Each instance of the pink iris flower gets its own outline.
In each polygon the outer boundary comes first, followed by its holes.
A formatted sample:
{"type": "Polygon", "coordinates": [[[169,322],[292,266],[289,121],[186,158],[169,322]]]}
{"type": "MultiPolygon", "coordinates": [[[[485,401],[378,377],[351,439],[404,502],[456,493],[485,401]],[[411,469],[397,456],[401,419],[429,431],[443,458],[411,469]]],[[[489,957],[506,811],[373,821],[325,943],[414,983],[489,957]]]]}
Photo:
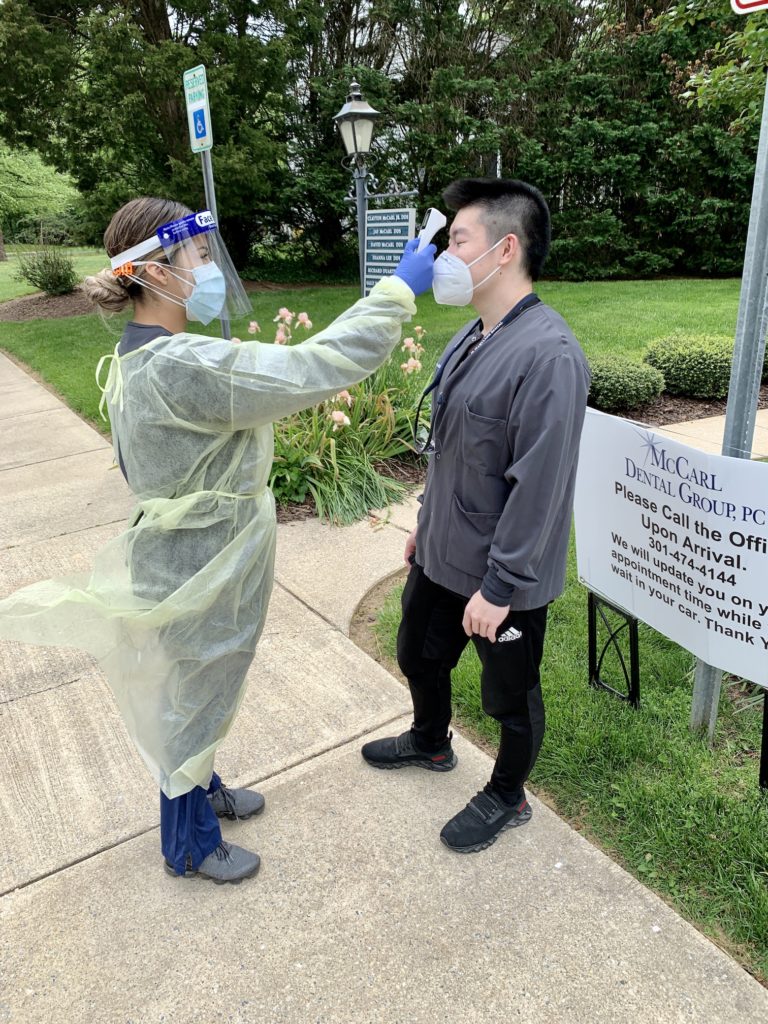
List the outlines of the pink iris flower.
{"type": "Polygon", "coordinates": [[[334,425],[333,430],[335,431],[343,427],[350,425],[350,419],[342,410],[334,410],[331,414],[331,419],[334,425]]]}
{"type": "Polygon", "coordinates": [[[422,364],[418,359],[411,357],[405,362],[401,364],[401,368],[405,374],[410,374],[422,369],[422,364]]]}

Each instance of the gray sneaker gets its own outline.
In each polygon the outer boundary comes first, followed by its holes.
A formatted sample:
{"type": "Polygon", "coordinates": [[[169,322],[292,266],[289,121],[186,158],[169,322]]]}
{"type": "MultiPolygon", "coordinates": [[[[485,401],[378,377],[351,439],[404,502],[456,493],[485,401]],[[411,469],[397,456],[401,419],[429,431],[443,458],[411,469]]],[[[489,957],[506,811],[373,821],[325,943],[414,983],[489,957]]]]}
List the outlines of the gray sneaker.
{"type": "Polygon", "coordinates": [[[222,840],[217,848],[203,860],[196,871],[190,868],[186,870],[183,876],[178,876],[172,865],[165,861],[164,865],[166,872],[176,877],[209,879],[218,884],[229,883],[238,884],[245,878],[253,877],[258,871],[261,863],[259,855],[222,840]]]}
{"type": "Polygon", "coordinates": [[[222,784],[219,789],[208,795],[208,799],[218,817],[233,820],[245,820],[264,811],[265,802],[264,797],[259,793],[253,790],[243,788],[231,789],[222,784]]]}

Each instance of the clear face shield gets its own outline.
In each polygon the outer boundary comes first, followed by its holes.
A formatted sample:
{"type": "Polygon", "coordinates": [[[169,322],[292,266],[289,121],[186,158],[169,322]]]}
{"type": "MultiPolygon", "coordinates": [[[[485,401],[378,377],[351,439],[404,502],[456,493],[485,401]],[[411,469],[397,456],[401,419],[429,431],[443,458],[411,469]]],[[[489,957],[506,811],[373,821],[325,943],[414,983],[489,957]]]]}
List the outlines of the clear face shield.
{"type": "Polygon", "coordinates": [[[251,305],[210,211],[201,211],[160,226],[155,235],[111,258],[112,272],[117,276],[130,278],[143,287],[185,308],[189,319],[206,325],[218,317],[233,319],[251,314],[251,305]],[[156,262],[181,283],[181,298],[164,290],[160,285],[149,280],[140,268],[156,262]],[[165,258],[145,259],[160,250],[165,258]]]}

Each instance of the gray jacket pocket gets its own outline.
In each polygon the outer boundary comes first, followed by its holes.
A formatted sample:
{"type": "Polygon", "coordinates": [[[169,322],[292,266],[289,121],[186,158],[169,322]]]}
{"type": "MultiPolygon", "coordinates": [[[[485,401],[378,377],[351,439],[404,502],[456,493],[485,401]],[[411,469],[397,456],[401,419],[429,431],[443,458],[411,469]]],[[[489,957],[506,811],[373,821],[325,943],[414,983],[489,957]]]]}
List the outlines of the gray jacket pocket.
{"type": "Polygon", "coordinates": [[[484,416],[473,411],[465,400],[462,409],[462,457],[464,464],[482,475],[499,476],[506,470],[509,457],[506,440],[506,420],[484,416]]]}
{"type": "Polygon", "coordinates": [[[461,504],[458,498],[454,493],[451,503],[446,541],[445,562],[472,577],[481,578],[486,574],[488,555],[500,513],[480,513],[468,512],[461,504]]]}

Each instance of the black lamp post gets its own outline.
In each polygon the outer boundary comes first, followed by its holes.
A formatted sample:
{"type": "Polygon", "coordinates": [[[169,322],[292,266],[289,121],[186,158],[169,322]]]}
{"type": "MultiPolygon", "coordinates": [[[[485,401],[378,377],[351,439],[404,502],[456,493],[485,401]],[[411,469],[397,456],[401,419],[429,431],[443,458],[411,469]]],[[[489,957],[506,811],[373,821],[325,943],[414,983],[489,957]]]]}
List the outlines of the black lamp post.
{"type": "Polygon", "coordinates": [[[359,84],[353,81],[345,104],[334,118],[338,126],[347,154],[346,166],[350,166],[354,175],[359,245],[359,259],[361,294],[365,296],[365,238],[368,195],[366,185],[368,171],[366,160],[370,151],[375,120],[381,115],[363,99],[359,84]]]}

